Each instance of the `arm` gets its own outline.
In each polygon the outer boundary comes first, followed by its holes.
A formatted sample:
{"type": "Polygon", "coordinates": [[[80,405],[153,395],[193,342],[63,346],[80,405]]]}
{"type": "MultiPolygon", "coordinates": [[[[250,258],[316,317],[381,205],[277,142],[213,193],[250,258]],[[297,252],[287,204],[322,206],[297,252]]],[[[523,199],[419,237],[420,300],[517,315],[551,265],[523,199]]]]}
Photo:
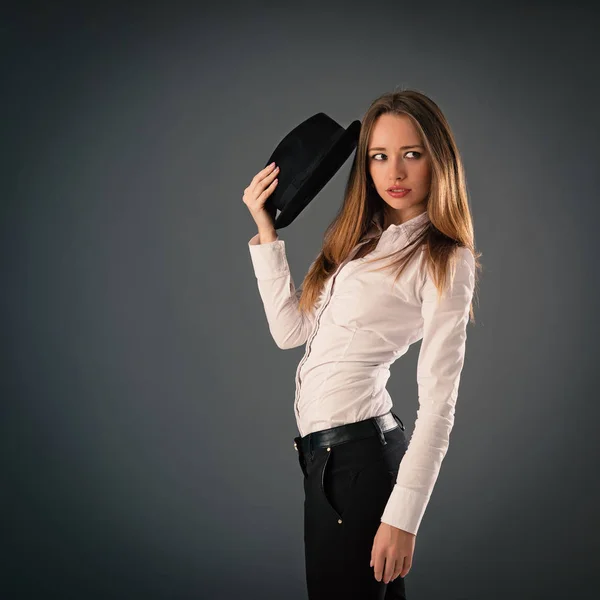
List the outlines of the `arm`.
{"type": "Polygon", "coordinates": [[[298,310],[299,299],[302,289],[296,290],[290,271],[285,252],[285,242],[278,237],[273,241],[260,244],[260,234],[256,234],[249,242],[249,250],[257,283],[271,334],[278,347],[282,349],[294,348],[305,343],[314,325],[315,311],[305,315],[298,310]]]}
{"type": "Polygon", "coordinates": [[[397,480],[382,516],[381,521],[416,535],[449,445],[449,438],[453,423],[461,373],[464,361],[470,305],[474,289],[474,256],[467,248],[459,247],[457,255],[455,279],[451,290],[447,290],[438,305],[436,288],[428,273],[421,292],[422,302],[423,337],[418,360],[417,377],[419,396],[419,407],[413,433],[407,450],[400,464],[397,480]]]}

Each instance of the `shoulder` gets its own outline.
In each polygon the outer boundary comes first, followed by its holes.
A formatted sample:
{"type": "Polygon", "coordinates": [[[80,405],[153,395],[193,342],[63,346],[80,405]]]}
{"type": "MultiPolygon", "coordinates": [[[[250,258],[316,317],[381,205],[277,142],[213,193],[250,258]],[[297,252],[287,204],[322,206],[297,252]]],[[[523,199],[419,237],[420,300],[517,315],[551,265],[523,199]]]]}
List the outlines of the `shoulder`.
{"type": "Polygon", "coordinates": [[[440,292],[436,278],[433,277],[434,266],[425,257],[423,253],[423,260],[425,264],[422,264],[420,294],[421,299],[437,297],[439,294],[448,292],[452,298],[463,295],[470,296],[474,290],[475,284],[475,258],[473,253],[468,247],[456,245],[452,249],[447,258],[446,269],[446,277],[443,292],[440,292]]]}
{"type": "Polygon", "coordinates": [[[457,269],[460,268],[464,269],[465,268],[469,269],[470,271],[474,271],[475,267],[475,260],[473,252],[469,248],[465,246],[457,246],[455,249],[455,257],[457,269]]]}
{"type": "Polygon", "coordinates": [[[460,294],[466,294],[470,298],[474,291],[476,281],[475,273],[476,267],[474,254],[469,248],[462,246],[458,246],[455,250],[455,257],[454,272],[451,278],[451,286],[460,294]]]}
{"type": "MultiPolygon", "coordinates": [[[[475,267],[475,258],[473,252],[468,247],[464,246],[456,245],[450,253],[448,265],[452,267],[453,262],[456,270],[468,270],[474,273],[475,267]]],[[[426,245],[422,245],[419,260],[420,264],[423,265],[428,262],[428,255],[426,245]]]]}

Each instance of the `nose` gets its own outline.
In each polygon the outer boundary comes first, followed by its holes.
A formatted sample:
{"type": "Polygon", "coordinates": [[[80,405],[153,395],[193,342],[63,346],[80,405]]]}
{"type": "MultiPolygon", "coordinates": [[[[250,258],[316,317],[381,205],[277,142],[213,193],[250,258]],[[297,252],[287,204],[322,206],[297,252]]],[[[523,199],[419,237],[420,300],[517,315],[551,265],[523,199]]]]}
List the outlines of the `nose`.
{"type": "Polygon", "coordinates": [[[390,170],[390,176],[389,178],[393,185],[398,179],[402,180],[404,179],[406,175],[403,169],[399,169],[395,166],[394,168],[390,170]]]}

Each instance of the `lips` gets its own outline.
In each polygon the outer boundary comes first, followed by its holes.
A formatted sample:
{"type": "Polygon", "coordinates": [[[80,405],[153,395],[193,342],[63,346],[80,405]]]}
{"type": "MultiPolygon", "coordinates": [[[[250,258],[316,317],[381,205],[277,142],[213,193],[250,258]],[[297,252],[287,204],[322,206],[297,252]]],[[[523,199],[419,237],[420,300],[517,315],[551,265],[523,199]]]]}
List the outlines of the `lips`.
{"type": "Polygon", "coordinates": [[[402,198],[406,196],[412,190],[406,188],[401,190],[402,191],[393,191],[393,188],[389,188],[386,192],[389,196],[396,198],[402,198]]]}
{"type": "Polygon", "coordinates": [[[394,191],[399,192],[406,191],[410,191],[410,188],[397,188],[391,187],[386,189],[388,190],[386,191],[394,191]]]}

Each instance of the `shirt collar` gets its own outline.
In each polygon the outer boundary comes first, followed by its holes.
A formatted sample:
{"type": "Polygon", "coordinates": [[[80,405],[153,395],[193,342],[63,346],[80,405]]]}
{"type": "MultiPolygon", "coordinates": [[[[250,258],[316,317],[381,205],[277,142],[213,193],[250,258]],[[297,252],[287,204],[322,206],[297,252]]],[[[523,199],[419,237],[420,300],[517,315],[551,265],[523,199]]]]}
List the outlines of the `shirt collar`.
{"type": "Polygon", "coordinates": [[[425,211],[401,224],[390,224],[384,231],[383,226],[383,214],[380,210],[375,214],[371,221],[371,225],[364,239],[369,239],[376,236],[391,235],[395,238],[403,231],[409,239],[414,232],[429,222],[429,216],[427,210],[425,211]]]}

